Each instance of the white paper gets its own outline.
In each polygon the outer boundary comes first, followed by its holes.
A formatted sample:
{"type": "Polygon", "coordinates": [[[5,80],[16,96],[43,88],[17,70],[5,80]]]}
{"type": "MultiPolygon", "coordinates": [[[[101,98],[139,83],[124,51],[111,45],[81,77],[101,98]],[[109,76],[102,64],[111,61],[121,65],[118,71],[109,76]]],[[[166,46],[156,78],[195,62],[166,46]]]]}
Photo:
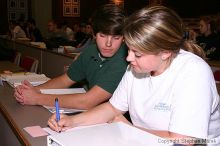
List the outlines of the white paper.
{"type": "Polygon", "coordinates": [[[42,92],[40,93],[47,94],[59,94],[57,95],[62,94],[68,94],[81,93],[85,93],[86,92],[84,88],[69,88],[65,89],[43,89],[39,90],[42,92]]]}
{"type": "MultiPolygon", "coordinates": [[[[56,95],[63,94],[71,94],[80,93],[84,93],[86,92],[84,88],[70,88],[66,89],[43,89],[39,90],[42,92],[40,93],[47,94],[58,94],[56,95]]],[[[81,109],[64,108],[60,108],[60,113],[70,114],[71,113],[76,113],[86,111],[81,109]]],[[[55,106],[42,106],[47,109],[52,113],[55,113],[56,109],[55,110],[55,106]]]]}
{"type": "MultiPolygon", "coordinates": [[[[59,111],[61,113],[68,114],[82,112],[87,110],[76,109],[64,108],[60,108],[59,111]]],[[[42,106],[47,109],[52,113],[55,113],[56,111],[55,107],[53,106],[42,106]]]]}
{"type": "Polygon", "coordinates": [[[116,122],[118,123],[113,123],[88,127],[80,129],[75,129],[61,133],[47,136],[47,142],[48,146],[51,146],[55,144],[62,146],[72,146],[73,144],[77,146],[88,146],[86,145],[93,146],[147,146],[145,145],[152,146],[170,146],[174,145],[170,142],[169,144],[161,142],[166,140],[162,138],[139,129],[121,122],[116,122]]]}
{"type": "Polygon", "coordinates": [[[28,73],[23,73],[19,74],[15,74],[3,76],[3,77],[5,80],[6,81],[13,87],[15,87],[22,84],[20,83],[23,82],[25,80],[29,81],[33,86],[36,86],[44,83],[50,79],[51,78],[46,77],[44,74],[28,73]]]}
{"type": "MultiPolygon", "coordinates": [[[[103,124],[99,124],[84,126],[82,126],[71,128],[65,131],[60,132],[62,133],[67,132],[79,129],[87,128],[91,127],[105,125],[109,123],[101,123],[103,124]]],[[[48,127],[46,127],[42,129],[47,132],[47,133],[51,135],[59,134],[61,134],[57,132],[48,127]]]]}

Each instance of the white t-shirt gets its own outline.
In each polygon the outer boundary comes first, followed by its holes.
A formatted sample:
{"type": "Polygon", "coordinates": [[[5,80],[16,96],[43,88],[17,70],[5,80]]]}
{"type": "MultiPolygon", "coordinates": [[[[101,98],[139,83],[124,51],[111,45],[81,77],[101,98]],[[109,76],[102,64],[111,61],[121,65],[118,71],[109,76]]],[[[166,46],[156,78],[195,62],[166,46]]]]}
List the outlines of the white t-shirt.
{"type": "Polygon", "coordinates": [[[214,78],[211,70],[207,63],[197,56],[189,52],[181,50],[177,56],[172,62],[169,68],[167,68],[165,72],[158,76],[153,77],[146,74],[135,73],[129,67],[127,70],[114,94],[110,100],[110,103],[116,108],[122,111],[129,111],[131,118],[133,124],[137,126],[155,130],[163,130],[198,138],[220,138],[220,118],[219,99],[214,78]]]}
{"type": "Polygon", "coordinates": [[[65,31],[65,32],[67,36],[68,40],[73,40],[73,36],[74,34],[71,28],[67,27],[65,31]]]}
{"type": "Polygon", "coordinates": [[[26,35],[24,31],[21,27],[17,25],[17,27],[16,25],[14,29],[13,30],[13,34],[14,36],[13,37],[14,39],[19,38],[26,38],[26,35]]]}

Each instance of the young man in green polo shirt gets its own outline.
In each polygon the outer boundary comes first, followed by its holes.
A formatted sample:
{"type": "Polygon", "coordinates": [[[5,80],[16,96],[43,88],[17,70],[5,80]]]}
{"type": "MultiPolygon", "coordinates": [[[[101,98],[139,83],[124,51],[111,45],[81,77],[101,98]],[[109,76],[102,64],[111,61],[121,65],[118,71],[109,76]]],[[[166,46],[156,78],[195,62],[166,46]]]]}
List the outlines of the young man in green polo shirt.
{"type": "Polygon", "coordinates": [[[123,12],[120,8],[116,6],[111,4],[107,4],[99,8],[93,16],[92,21],[94,32],[96,35],[96,43],[93,44],[85,49],[77,59],[77,60],[72,63],[69,69],[66,73],[47,82],[39,86],[35,87],[31,86],[29,82],[25,81],[22,85],[16,87],[14,95],[15,95],[17,101],[22,104],[33,105],[46,105],[50,106],[54,105],[54,102],[57,95],[53,95],[41,94],[39,89],[54,88],[67,88],[76,83],[82,80],[86,79],[89,84],[89,90],[85,93],[78,94],[60,95],[58,97],[60,106],[62,107],[82,109],[88,109],[108,100],[109,99],[119,83],[127,67],[127,63],[125,59],[127,55],[127,48],[123,43],[123,39],[122,32],[124,21],[125,16],[123,12]]]}

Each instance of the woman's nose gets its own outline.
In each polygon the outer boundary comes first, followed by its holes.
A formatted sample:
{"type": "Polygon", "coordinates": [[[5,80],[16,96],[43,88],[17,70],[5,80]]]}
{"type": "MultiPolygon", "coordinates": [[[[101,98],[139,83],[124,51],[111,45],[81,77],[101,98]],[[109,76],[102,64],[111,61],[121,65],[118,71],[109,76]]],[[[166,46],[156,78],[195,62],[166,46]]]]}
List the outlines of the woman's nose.
{"type": "Polygon", "coordinates": [[[133,53],[130,51],[128,51],[128,56],[126,58],[127,61],[130,62],[133,60],[133,53]]]}

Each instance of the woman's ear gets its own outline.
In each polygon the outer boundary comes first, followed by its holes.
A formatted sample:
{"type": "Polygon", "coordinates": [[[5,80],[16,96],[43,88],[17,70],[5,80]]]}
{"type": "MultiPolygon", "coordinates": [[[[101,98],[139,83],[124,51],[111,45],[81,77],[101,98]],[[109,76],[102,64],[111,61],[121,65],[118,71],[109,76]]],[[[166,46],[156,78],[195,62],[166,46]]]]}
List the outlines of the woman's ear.
{"type": "Polygon", "coordinates": [[[168,59],[168,57],[169,59],[172,54],[170,51],[164,51],[162,52],[161,53],[161,60],[163,61],[168,59]]]}

